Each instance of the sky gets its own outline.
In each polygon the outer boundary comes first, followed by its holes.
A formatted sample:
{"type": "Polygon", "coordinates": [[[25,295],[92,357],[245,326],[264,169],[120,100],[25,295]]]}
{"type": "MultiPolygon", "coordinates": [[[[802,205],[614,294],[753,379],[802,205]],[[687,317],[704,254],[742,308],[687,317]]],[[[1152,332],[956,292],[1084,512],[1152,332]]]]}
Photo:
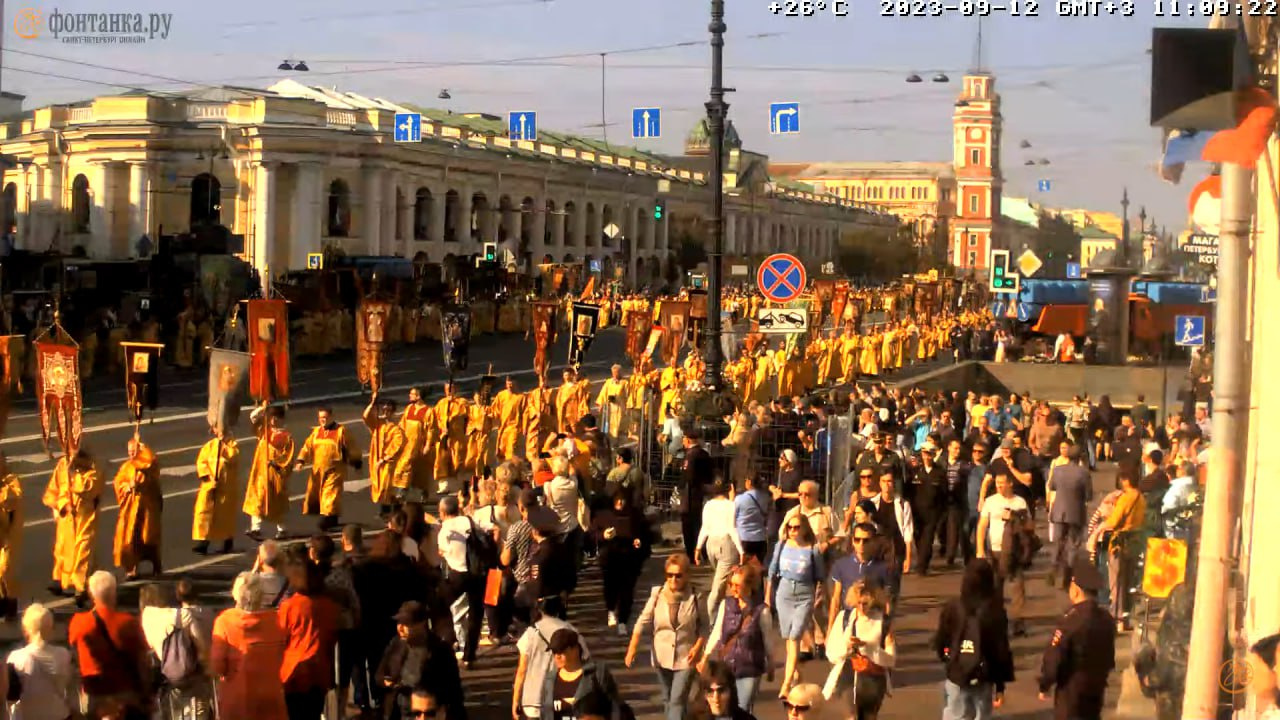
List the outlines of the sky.
{"type": "MultiPolygon", "coordinates": [[[[332,0],[223,0],[215,4],[130,0],[61,0],[55,3],[5,1],[2,89],[26,95],[27,108],[141,88],[173,91],[220,83],[263,88],[284,77],[388,99],[467,112],[537,111],[540,127],[589,135],[664,153],[678,153],[688,130],[704,112],[710,83],[707,0],[388,0],[374,4],[332,0]],[[67,44],[49,36],[48,21],[54,12],[172,13],[169,36],[131,45],[67,44]],[[631,109],[662,107],[662,138],[631,141],[631,109]],[[17,16],[37,10],[45,22],[38,38],[19,37],[17,16]],[[282,72],[275,69],[283,59],[306,61],[310,73],[282,72]],[[446,87],[453,99],[436,99],[446,87]]],[[[942,17],[882,17],[882,0],[852,0],[847,17],[836,17],[830,7],[807,18],[770,13],[768,0],[726,0],[725,85],[732,87],[730,115],[746,147],[778,161],[951,161],[951,117],[962,74],[978,62],[979,19],[951,12],[942,17]],[[767,105],[777,100],[801,103],[801,134],[770,136],[767,105]],[[915,71],[925,83],[904,82],[915,71]],[[951,82],[930,82],[941,71],[951,82]]],[[[1205,27],[1204,19],[1154,18],[1155,0],[1134,0],[1133,16],[1059,17],[1053,0],[1040,0],[1038,18],[995,11],[981,22],[983,68],[994,74],[1003,101],[1005,194],[1056,206],[1119,212],[1122,192],[1128,189],[1134,223],[1139,208],[1171,231],[1186,225],[1186,196],[1206,167],[1191,168],[1179,187],[1162,182],[1156,174],[1161,133],[1149,126],[1150,36],[1156,24],[1205,27]],[[1037,191],[1040,180],[1049,180],[1049,192],[1037,191]]]]}

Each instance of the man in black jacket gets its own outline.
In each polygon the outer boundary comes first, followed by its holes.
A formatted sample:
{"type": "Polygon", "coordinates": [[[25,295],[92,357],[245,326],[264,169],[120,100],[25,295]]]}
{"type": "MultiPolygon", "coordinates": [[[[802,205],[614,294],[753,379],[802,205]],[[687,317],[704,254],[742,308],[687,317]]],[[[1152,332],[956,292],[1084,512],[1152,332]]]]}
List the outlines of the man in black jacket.
{"type": "Polygon", "coordinates": [[[683,499],[680,510],[682,523],[683,543],[688,557],[693,561],[695,548],[700,531],[705,492],[705,487],[714,482],[714,469],[712,459],[701,443],[701,432],[696,429],[690,429],[684,434],[685,457],[681,476],[680,489],[683,499]]]}
{"type": "Polygon", "coordinates": [[[1097,604],[1096,597],[1104,579],[1085,553],[1077,555],[1072,570],[1072,581],[1069,592],[1073,605],[1060,620],[1043,657],[1039,681],[1039,698],[1046,702],[1050,689],[1054,688],[1054,718],[1090,720],[1101,717],[1109,675],[1115,664],[1115,623],[1108,611],[1097,604]]]}
{"type": "Polygon", "coordinates": [[[377,672],[378,683],[390,693],[385,704],[388,720],[398,720],[408,717],[413,691],[426,688],[446,711],[448,720],[466,720],[466,711],[459,669],[452,649],[427,628],[431,615],[421,603],[411,601],[403,604],[394,618],[397,626],[397,636],[386,649],[377,672]]]}
{"type": "Polygon", "coordinates": [[[916,571],[921,577],[928,574],[938,530],[945,516],[948,491],[947,471],[935,461],[935,449],[926,445],[920,452],[920,459],[913,472],[912,482],[908,486],[907,500],[911,503],[912,513],[915,523],[916,571]]]}

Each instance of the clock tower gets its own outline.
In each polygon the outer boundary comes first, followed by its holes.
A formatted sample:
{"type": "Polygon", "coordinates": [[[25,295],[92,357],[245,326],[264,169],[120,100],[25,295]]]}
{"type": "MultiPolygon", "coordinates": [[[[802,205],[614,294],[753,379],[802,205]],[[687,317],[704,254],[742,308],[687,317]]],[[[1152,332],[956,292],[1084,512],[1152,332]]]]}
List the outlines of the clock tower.
{"type": "Polygon", "coordinates": [[[991,74],[979,71],[964,76],[962,91],[957,100],[953,120],[953,146],[956,189],[955,217],[953,221],[950,242],[950,260],[957,269],[968,271],[985,270],[988,264],[996,218],[1000,211],[1002,181],[1000,161],[1001,121],[999,97],[994,88],[995,79],[991,74]]]}

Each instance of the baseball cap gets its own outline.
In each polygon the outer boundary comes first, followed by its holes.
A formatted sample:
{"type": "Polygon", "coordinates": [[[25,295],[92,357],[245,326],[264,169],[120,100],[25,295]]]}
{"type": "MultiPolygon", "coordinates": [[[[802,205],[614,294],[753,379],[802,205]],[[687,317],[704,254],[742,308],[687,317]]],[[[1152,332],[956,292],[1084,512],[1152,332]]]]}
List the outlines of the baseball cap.
{"type": "Polygon", "coordinates": [[[422,603],[415,601],[408,601],[403,603],[398,611],[393,618],[398,624],[409,625],[419,624],[427,622],[429,618],[426,608],[422,603]]]}

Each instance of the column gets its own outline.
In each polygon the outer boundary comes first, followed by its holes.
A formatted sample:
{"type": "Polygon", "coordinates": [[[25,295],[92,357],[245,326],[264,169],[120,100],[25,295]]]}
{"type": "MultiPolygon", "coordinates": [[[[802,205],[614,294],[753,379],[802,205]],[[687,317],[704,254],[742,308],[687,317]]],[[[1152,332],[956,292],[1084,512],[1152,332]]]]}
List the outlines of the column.
{"type": "Polygon", "coordinates": [[[280,271],[305,269],[307,253],[322,252],[323,221],[327,210],[327,202],[323,195],[323,166],[317,162],[302,162],[295,165],[295,174],[290,221],[290,237],[287,242],[279,243],[271,254],[272,262],[281,266],[280,271]]]}
{"type": "MultiPolygon", "coordinates": [[[[273,162],[259,162],[255,167],[253,187],[253,231],[251,251],[248,255],[253,266],[267,278],[285,271],[288,268],[279,268],[270,271],[269,266],[273,259],[273,245],[275,226],[275,206],[277,199],[278,173],[278,164],[273,162]]],[[[305,262],[298,264],[299,268],[305,267],[305,262]]]]}
{"type": "MultiPolygon", "coordinates": [[[[407,183],[402,176],[399,185],[402,189],[404,207],[397,209],[396,221],[403,245],[406,258],[411,260],[417,251],[416,240],[414,236],[414,221],[416,209],[416,193],[418,185],[410,179],[407,183]]],[[[434,232],[435,218],[437,214],[433,205],[433,212],[431,216],[432,226],[428,228],[428,237],[434,232]]],[[[439,200],[433,194],[433,201],[439,200]]]]}
{"type": "MultiPolygon", "coordinates": [[[[145,162],[134,162],[129,164],[129,190],[130,224],[129,239],[131,243],[135,243],[144,235],[150,236],[152,232],[152,189],[151,166],[145,162]]],[[[151,238],[154,246],[155,238],[151,238]]]]}
{"type": "Polygon", "coordinates": [[[541,257],[546,251],[547,244],[546,239],[548,223],[553,223],[555,216],[548,216],[546,209],[547,198],[543,196],[534,197],[534,203],[532,217],[532,227],[530,233],[531,240],[529,250],[532,255],[531,267],[526,268],[526,272],[532,273],[534,266],[541,262],[541,257]]]}
{"type": "Polygon", "coordinates": [[[29,171],[20,167],[16,177],[16,197],[14,211],[16,227],[14,242],[15,249],[25,249],[30,246],[26,241],[26,236],[29,231],[29,219],[30,205],[28,196],[30,191],[29,176],[29,171]]]}
{"type": "Polygon", "coordinates": [[[669,241],[670,220],[665,215],[661,225],[658,248],[660,256],[665,260],[665,254],[670,250],[669,241]]]}
{"type": "MultiPolygon", "coordinates": [[[[428,241],[434,243],[443,242],[447,240],[445,236],[446,228],[446,219],[448,196],[448,187],[433,187],[428,189],[432,192],[433,201],[430,227],[428,233],[428,241]]],[[[437,258],[442,257],[440,254],[437,258]]]]}
{"type": "Polygon", "coordinates": [[[551,224],[552,233],[551,246],[558,250],[562,250],[565,244],[566,218],[565,212],[563,204],[557,204],[556,209],[556,213],[548,215],[548,220],[551,224]]]}
{"type": "Polygon", "coordinates": [[[398,216],[406,213],[400,208],[396,191],[402,180],[401,172],[386,172],[383,176],[381,191],[382,201],[380,226],[381,241],[380,245],[383,254],[390,255],[399,254],[412,257],[406,253],[412,239],[411,234],[407,236],[401,235],[401,240],[396,240],[398,216]]]}
{"type": "Polygon", "coordinates": [[[576,211],[573,232],[573,236],[567,244],[571,244],[568,250],[576,254],[581,259],[586,250],[587,245],[586,241],[587,233],[587,214],[586,210],[587,202],[585,196],[575,203],[576,211]]]}
{"type": "Polygon", "coordinates": [[[646,230],[643,232],[645,253],[640,254],[651,253],[657,245],[657,234],[659,231],[659,225],[666,222],[660,223],[654,218],[653,213],[648,213],[643,222],[646,230]]]}
{"type": "Polygon", "coordinates": [[[457,221],[453,241],[464,244],[468,249],[471,241],[472,190],[470,185],[464,185],[459,192],[459,197],[457,221]]]}
{"type": "Polygon", "coordinates": [[[361,193],[362,227],[361,233],[367,253],[371,255],[380,255],[384,251],[381,245],[381,230],[382,196],[384,171],[378,168],[367,167],[363,169],[361,193]]]}
{"type": "MultiPolygon", "coordinates": [[[[507,248],[516,256],[517,263],[519,262],[520,248],[525,219],[524,214],[523,203],[510,213],[511,217],[508,223],[510,237],[507,248]]],[[[531,233],[530,238],[530,246],[532,246],[534,239],[531,233]]]]}

